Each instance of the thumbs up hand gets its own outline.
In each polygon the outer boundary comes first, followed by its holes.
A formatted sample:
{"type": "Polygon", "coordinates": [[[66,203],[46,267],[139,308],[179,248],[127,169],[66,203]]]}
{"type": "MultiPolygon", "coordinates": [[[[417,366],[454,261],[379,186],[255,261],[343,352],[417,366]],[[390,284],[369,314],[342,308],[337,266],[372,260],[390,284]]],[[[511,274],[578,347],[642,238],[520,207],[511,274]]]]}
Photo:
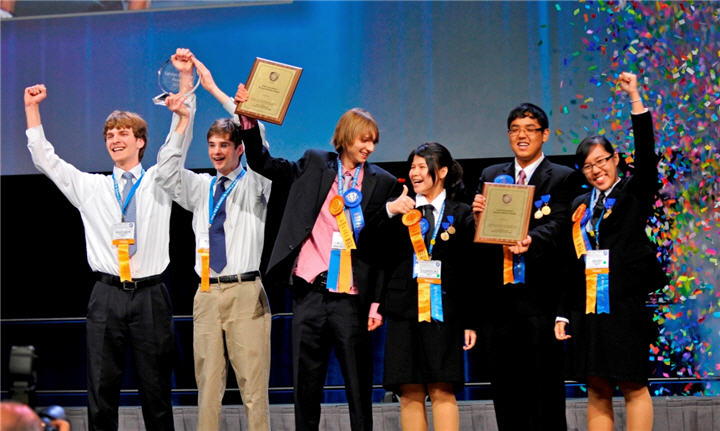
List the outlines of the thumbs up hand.
{"type": "Polygon", "coordinates": [[[408,189],[406,185],[403,185],[403,191],[399,197],[392,201],[388,202],[387,207],[388,212],[392,215],[404,214],[415,208],[415,201],[407,195],[408,193],[408,189]]]}

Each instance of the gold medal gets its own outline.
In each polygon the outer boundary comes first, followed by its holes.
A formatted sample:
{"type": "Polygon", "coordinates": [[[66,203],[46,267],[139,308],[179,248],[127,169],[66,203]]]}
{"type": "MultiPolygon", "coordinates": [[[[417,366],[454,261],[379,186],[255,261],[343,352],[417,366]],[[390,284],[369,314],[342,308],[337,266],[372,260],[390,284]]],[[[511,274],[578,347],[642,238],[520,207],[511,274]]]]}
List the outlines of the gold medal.
{"type": "Polygon", "coordinates": [[[443,241],[448,241],[450,237],[449,233],[446,231],[444,232],[442,232],[440,236],[443,241]]]}
{"type": "Polygon", "coordinates": [[[549,215],[551,212],[551,207],[550,209],[549,205],[546,205],[541,208],[541,210],[543,215],[549,215]]]}
{"type": "Polygon", "coordinates": [[[456,231],[454,227],[454,226],[450,225],[452,226],[449,226],[446,230],[447,233],[450,234],[454,234],[456,231]]]}
{"type": "Polygon", "coordinates": [[[541,219],[543,216],[543,214],[541,210],[537,210],[534,214],[534,218],[537,219],[541,219]]]}
{"type": "Polygon", "coordinates": [[[610,208],[608,208],[603,216],[603,220],[604,219],[608,218],[611,214],[612,213],[612,209],[610,208]]]}

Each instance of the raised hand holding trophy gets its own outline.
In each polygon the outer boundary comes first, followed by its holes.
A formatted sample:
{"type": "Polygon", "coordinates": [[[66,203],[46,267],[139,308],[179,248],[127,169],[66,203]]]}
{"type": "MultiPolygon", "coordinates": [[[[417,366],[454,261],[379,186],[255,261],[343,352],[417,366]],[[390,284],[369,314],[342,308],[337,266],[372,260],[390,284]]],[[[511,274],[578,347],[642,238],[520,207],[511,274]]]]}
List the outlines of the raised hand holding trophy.
{"type": "Polygon", "coordinates": [[[163,92],[153,98],[153,102],[157,105],[165,105],[165,100],[170,93],[187,95],[191,94],[197,89],[200,84],[200,79],[192,63],[192,54],[188,49],[178,48],[175,53],[162,65],[158,71],[158,85],[163,92]]]}

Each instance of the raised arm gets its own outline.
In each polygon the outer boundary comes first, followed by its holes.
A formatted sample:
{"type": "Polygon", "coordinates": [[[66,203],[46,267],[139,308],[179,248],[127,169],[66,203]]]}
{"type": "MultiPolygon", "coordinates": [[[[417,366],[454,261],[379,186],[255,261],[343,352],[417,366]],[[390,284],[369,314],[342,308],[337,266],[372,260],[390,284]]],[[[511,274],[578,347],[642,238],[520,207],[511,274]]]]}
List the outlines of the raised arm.
{"type": "Polygon", "coordinates": [[[640,97],[636,75],[629,72],[623,72],[619,75],[618,84],[623,92],[625,92],[629,97],[631,104],[632,114],[636,115],[645,112],[646,109],[640,97]]]}
{"type": "Polygon", "coordinates": [[[619,75],[618,84],[621,90],[627,94],[632,106],[632,113],[631,117],[635,147],[634,162],[635,169],[628,187],[632,188],[638,196],[646,195],[651,201],[654,194],[659,188],[657,163],[659,159],[655,152],[655,145],[654,132],[651,113],[645,108],[640,95],[636,75],[628,72],[624,72],[619,75]]]}
{"type": "Polygon", "coordinates": [[[24,94],[24,100],[27,124],[28,129],[41,125],[41,118],[39,109],[39,105],[47,96],[47,90],[44,84],[38,84],[27,88],[26,87],[24,94]]]}
{"type": "Polygon", "coordinates": [[[183,94],[185,95],[192,90],[193,55],[189,49],[183,48],[177,48],[175,54],[171,56],[171,61],[173,65],[179,72],[179,94],[183,94]]]}
{"type": "MultiPolygon", "coordinates": [[[[301,158],[299,161],[295,162],[280,158],[275,158],[270,155],[269,148],[264,141],[264,130],[259,122],[255,119],[240,115],[239,118],[242,130],[242,139],[245,146],[245,153],[249,167],[256,172],[276,183],[282,183],[289,184],[299,175],[303,168],[305,157],[301,158]]],[[[238,89],[234,98],[234,103],[240,103],[248,100],[248,92],[243,83],[238,85],[238,89]]]]}
{"type": "Polygon", "coordinates": [[[185,161],[192,138],[193,123],[196,110],[196,99],[194,94],[189,96],[171,95],[166,99],[166,105],[173,115],[170,131],[164,145],[159,149],[157,163],[158,173],[155,180],[165,192],[182,207],[192,212],[202,199],[197,198],[206,192],[201,175],[195,173],[184,168],[185,161]]]}
{"type": "Polygon", "coordinates": [[[24,94],[24,101],[28,128],[26,132],[28,140],[28,147],[34,164],[38,170],[50,178],[73,205],[79,208],[83,199],[88,197],[94,190],[97,183],[89,179],[95,175],[82,172],[56,155],[54,147],[46,138],[42,127],[39,104],[47,98],[47,89],[42,83],[26,88],[24,94]]]}
{"type": "Polygon", "coordinates": [[[192,60],[200,79],[200,81],[203,88],[215,97],[221,105],[225,106],[226,103],[231,102],[233,99],[225,93],[217,86],[209,69],[200,60],[195,57],[192,60]]]}

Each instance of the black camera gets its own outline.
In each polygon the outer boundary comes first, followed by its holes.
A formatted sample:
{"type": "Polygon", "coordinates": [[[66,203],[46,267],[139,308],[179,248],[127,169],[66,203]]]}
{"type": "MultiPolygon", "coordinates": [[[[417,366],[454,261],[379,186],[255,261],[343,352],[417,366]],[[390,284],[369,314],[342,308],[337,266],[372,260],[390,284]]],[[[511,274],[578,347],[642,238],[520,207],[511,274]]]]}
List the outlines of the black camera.
{"type": "Polygon", "coordinates": [[[58,431],[57,427],[51,424],[52,421],[59,419],[66,420],[64,409],[61,406],[53,405],[48,407],[42,408],[38,408],[36,411],[44,426],[44,431],[58,431]]]}

